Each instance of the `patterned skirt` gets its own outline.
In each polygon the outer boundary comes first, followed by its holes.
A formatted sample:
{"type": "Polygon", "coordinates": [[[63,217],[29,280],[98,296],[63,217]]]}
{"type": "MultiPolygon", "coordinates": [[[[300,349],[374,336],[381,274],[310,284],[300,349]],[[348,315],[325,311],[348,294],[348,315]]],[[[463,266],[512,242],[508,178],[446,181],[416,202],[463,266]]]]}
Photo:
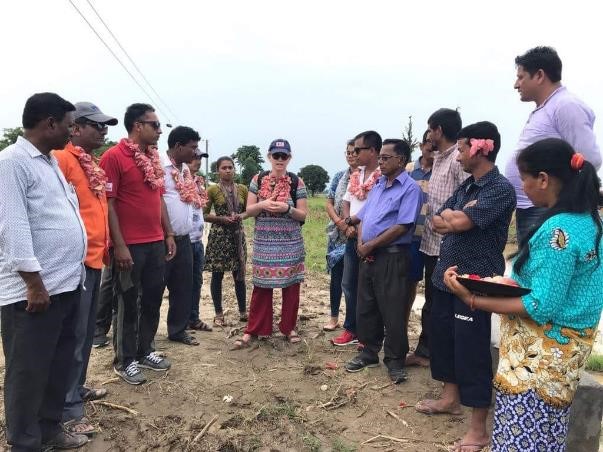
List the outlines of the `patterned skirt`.
{"type": "Polygon", "coordinates": [[[564,452],[566,448],[565,444],[568,431],[569,415],[570,407],[558,408],[544,402],[532,389],[527,392],[518,394],[508,394],[496,390],[496,403],[494,415],[494,422],[491,452],[564,452]]]}
{"type": "Polygon", "coordinates": [[[279,216],[267,216],[261,215],[256,218],[253,245],[253,285],[264,288],[284,288],[303,281],[305,268],[304,263],[305,253],[303,239],[301,232],[301,226],[299,222],[289,217],[279,216]]]}

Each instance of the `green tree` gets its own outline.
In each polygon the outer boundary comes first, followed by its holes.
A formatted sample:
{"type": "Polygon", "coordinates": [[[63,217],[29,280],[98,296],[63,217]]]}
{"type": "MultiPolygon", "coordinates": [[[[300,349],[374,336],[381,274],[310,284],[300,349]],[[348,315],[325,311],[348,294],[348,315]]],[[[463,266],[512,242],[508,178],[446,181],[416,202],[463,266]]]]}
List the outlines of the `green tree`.
{"type": "Polygon", "coordinates": [[[239,167],[240,183],[248,185],[253,177],[255,175],[263,169],[262,164],[264,160],[258,147],[254,145],[245,145],[238,148],[236,152],[232,156],[239,167]]]}
{"type": "Polygon", "coordinates": [[[16,127],[14,128],[7,128],[3,129],[3,134],[1,139],[0,137],[0,151],[12,144],[14,144],[19,136],[23,136],[24,131],[22,127],[16,127]]]}
{"type": "Polygon", "coordinates": [[[105,137],[105,142],[102,146],[95,150],[93,152],[96,157],[100,157],[105,151],[114,146],[118,143],[117,142],[108,140],[105,137]]]}
{"type": "Polygon", "coordinates": [[[413,125],[412,116],[408,116],[408,123],[405,128],[402,134],[402,140],[406,142],[409,146],[411,151],[411,160],[412,158],[412,154],[417,147],[418,147],[420,143],[414,135],[413,130],[413,125]]]}
{"type": "Polygon", "coordinates": [[[301,168],[298,174],[298,176],[302,178],[307,188],[310,192],[312,197],[317,193],[321,193],[325,190],[326,186],[330,179],[329,175],[325,169],[318,165],[308,165],[301,168]]]}

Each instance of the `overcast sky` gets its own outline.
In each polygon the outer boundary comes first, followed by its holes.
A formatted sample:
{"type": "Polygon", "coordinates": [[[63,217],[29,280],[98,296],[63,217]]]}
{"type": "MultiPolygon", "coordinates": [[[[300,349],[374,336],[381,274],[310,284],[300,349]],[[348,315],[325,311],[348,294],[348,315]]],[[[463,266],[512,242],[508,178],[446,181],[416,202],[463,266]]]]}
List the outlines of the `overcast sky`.
{"type": "MultiPolygon", "coordinates": [[[[346,165],[343,156],[346,140],[364,130],[375,129],[385,138],[400,137],[409,115],[413,116],[417,136],[425,130],[427,116],[439,107],[460,107],[464,125],[486,119],[498,125],[502,138],[501,168],[510,155],[533,104],[522,103],[513,88],[515,56],[536,45],[553,45],[563,60],[563,84],[586,101],[599,117],[603,114],[603,61],[595,51],[603,40],[600,18],[581,2],[449,1],[276,1],[90,0],[174,114],[156,100],[151,101],[121,68],[67,0],[0,1],[3,64],[1,90],[0,128],[19,126],[25,98],[38,91],[54,91],[73,102],[90,101],[121,121],[108,132],[114,141],[124,136],[123,117],[126,106],[134,102],[150,102],[158,108],[161,122],[192,126],[208,139],[211,159],[234,152],[240,145],[253,144],[264,150],[272,139],[280,137],[290,140],[294,156],[292,170],[311,163],[323,166],[330,174],[346,165]]],[[[86,0],[73,0],[119,55],[123,55],[90,8],[86,0]]],[[[594,127],[602,145],[603,127],[601,116],[594,127]]],[[[163,127],[162,148],[170,130],[163,127]]]]}

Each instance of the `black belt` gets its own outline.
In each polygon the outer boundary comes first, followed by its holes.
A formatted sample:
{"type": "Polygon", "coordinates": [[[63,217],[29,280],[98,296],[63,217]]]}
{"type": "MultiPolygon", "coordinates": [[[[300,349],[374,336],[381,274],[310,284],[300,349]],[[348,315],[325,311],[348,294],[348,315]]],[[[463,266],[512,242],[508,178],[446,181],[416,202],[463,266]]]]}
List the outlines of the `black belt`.
{"type": "Polygon", "coordinates": [[[181,235],[179,236],[174,236],[174,240],[176,241],[180,241],[185,239],[190,240],[190,236],[188,235],[181,235]]]}
{"type": "Polygon", "coordinates": [[[399,244],[397,245],[392,245],[384,247],[376,248],[373,252],[372,254],[376,255],[383,254],[394,254],[409,250],[409,245],[405,244],[399,244]]]}

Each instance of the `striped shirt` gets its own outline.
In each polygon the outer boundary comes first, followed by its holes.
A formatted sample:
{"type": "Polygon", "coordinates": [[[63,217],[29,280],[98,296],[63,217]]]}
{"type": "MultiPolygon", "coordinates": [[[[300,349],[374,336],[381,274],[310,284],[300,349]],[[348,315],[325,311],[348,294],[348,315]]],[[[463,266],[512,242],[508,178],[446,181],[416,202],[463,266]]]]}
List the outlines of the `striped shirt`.
{"type": "Polygon", "coordinates": [[[434,153],[434,159],[431,176],[429,183],[429,188],[427,208],[425,221],[421,243],[420,251],[430,256],[438,256],[440,252],[440,247],[442,235],[434,231],[432,227],[432,218],[453,193],[457,187],[469,177],[469,174],[464,172],[461,165],[457,160],[458,153],[456,144],[443,151],[434,153]]]}
{"type": "Polygon", "coordinates": [[[47,157],[23,137],[19,137],[16,143],[0,152],[0,306],[27,300],[27,286],[18,272],[39,272],[45,287],[50,296],[74,290],[82,283],[85,276],[84,264],[87,248],[87,241],[85,227],[79,213],[79,206],[74,187],[67,183],[54,157],[47,157]]]}

